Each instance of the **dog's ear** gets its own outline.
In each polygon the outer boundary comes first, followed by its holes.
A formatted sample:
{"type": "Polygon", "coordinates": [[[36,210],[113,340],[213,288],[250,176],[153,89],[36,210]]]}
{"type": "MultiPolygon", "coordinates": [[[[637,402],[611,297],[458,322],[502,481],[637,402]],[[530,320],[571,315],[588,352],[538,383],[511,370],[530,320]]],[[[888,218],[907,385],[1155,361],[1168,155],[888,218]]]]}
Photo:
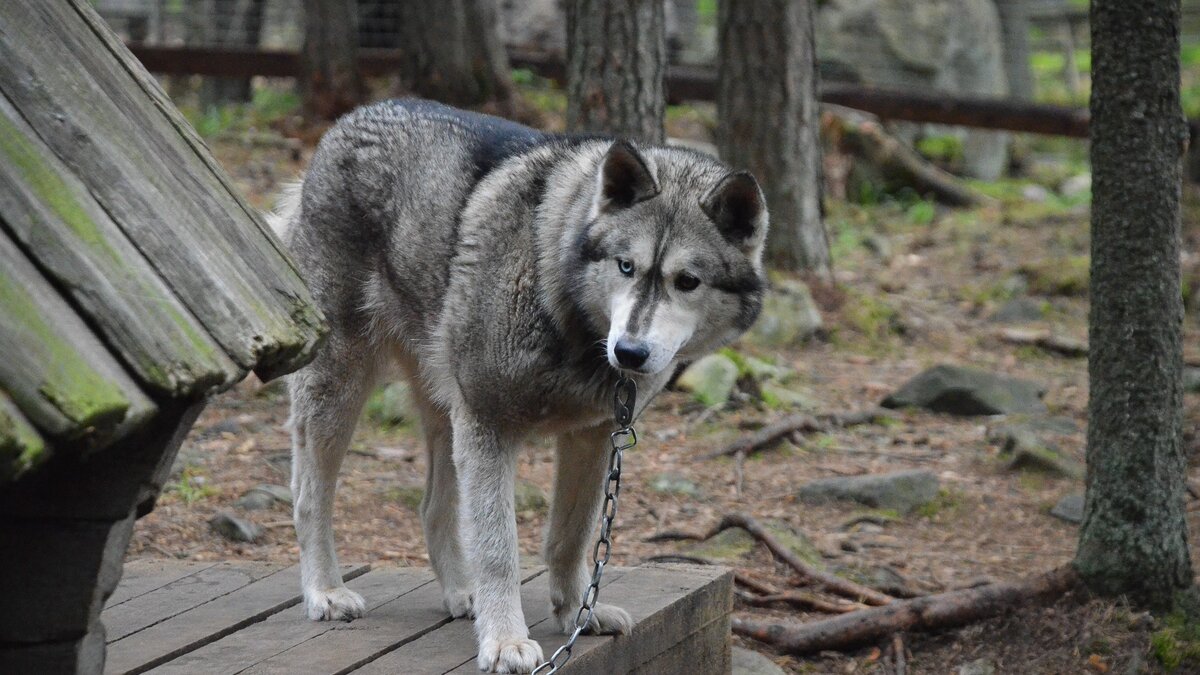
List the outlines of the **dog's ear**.
{"type": "Polygon", "coordinates": [[[765,198],[754,176],[745,170],[726,174],[701,200],[701,207],[728,241],[736,245],[744,245],[756,239],[766,225],[766,211],[765,198]]]}
{"type": "Polygon", "coordinates": [[[600,180],[600,204],[603,209],[625,208],[654,197],[659,193],[660,189],[657,181],[644,157],[628,141],[618,140],[610,147],[602,162],[600,180]]]}

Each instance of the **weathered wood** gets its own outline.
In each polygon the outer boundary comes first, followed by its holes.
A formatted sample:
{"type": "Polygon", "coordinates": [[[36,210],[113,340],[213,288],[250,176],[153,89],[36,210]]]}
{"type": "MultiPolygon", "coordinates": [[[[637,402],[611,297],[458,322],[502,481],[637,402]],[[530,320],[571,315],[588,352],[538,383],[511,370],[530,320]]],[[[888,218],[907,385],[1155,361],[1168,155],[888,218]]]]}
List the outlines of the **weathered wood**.
{"type": "MultiPolygon", "coordinates": [[[[263,621],[301,602],[299,571],[297,565],[270,574],[216,599],[205,602],[165,620],[111,643],[105,673],[139,673],[165,663],[177,657],[183,657],[184,664],[190,662],[186,655],[246,627],[263,621]]],[[[369,565],[343,565],[342,571],[343,580],[357,579],[367,573],[369,565]]],[[[200,658],[206,672],[219,672],[220,658],[210,663],[200,658]]],[[[101,617],[107,619],[108,613],[118,608],[111,608],[101,617]]]]}
{"type": "Polygon", "coordinates": [[[5,347],[4,358],[0,359],[0,389],[7,392],[27,419],[46,436],[59,441],[85,441],[90,447],[101,447],[113,437],[146,421],[156,410],[155,406],[112,358],[107,350],[4,232],[0,229],[0,316],[0,343],[5,347]]]}
{"type": "Polygon", "coordinates": [[[50,455],[50,451],[45,442],[12,401],[4,392],[0,390],[0,485],[18,478],[26,472],[45,461],[50,455]]]}
{"type": "Polygon", "coordinates": [[[148,559],[131,561],[125,564],[119,586],[104,604],[107,609],[149,592],[159,589],[173,582],[211,567],[217,564],[212,562],[185,562],[173,560],[148,559]]]}
{"type": "Polygon", "coordinates": [[[160,275],[239,366],[273,372],[304,363],[317,341],[322,321],[294,270],[222,181],[162,112],[147,104],[146,91],[82,16],[92,10],[63,2],[45,3],[32,0],[14,0],[0,4],[0,21],[6,28],[0,43],[0,88],[40,137],[81,180],[113,219],[149,258],[160,275]]]}
{"type": "Polygon", "coordinates": [[[167,396],[186,396],[232,385],[246,374],[234,364],[158,276],[151,265],[63,163],[40,141],[7,99],[0,94],[0,223],[70,298],[145,385],[167,396]]]}

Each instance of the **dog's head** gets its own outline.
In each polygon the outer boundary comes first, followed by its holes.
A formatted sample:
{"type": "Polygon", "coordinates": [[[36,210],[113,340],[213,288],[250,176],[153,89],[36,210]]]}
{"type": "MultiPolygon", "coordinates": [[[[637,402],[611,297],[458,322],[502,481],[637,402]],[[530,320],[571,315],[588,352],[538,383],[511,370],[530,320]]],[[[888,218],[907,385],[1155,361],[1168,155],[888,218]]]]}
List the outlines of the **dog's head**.
{"type": "Polygon", "coordinates": [[[731,170],[706,155],[675,148],[652,148],[642,151],[623,141],[613,143],[597,164],[586,224],[579,233],[576,248],[582,272],[578,277],[577,297],[597,330],[607,336],[607,359],[613,367],[645,374],[659,373],[678,360],[693,359],[734,340],[752,324],[760,311],[765,283],[761,259],[769,220],[764,197],[752,174],[731,170]]]}

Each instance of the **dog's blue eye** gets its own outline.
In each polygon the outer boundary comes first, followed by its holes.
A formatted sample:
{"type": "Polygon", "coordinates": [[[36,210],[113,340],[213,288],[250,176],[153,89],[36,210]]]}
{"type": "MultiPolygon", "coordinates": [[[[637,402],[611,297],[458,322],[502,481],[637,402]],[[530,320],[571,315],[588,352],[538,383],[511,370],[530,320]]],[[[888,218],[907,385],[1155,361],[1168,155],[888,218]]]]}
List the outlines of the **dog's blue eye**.
{"type": "Polygon", "coordinates": [[[686,273],[682,273],[677,276],[675,280],[675,286],[679,291],[688,292],[695,290],[700,284],[700,280],[696,277],[686,273]]]}
{"type": "Polygon", "coordinates": [[[617,260],[619,272],[626,276],[631,276],[634,271],[634,264],[630,260],[618,258],[617,260]]]}

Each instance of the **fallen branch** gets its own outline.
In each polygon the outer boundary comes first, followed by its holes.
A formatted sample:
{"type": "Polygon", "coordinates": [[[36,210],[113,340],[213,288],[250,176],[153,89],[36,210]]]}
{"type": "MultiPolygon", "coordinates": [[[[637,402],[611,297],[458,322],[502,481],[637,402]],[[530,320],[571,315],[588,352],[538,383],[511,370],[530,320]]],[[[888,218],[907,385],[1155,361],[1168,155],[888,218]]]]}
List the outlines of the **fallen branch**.
{"type": "Polygon", "coordinates": [[[862,610],[868,607],[859,603],[841,603],[827,600],[813,594],[800,591],[787,591],[774,594],[760,596],[738,591],[738,598],[749,605],[758,607],[765,606],[781,602],[794,606],[826,613],[841,614],[862,610]]]}
{"type": "Polygon", "coordinates": [[[699,533],[676,530],[666,530],[648,536],[643,541],[649,543],[654,543],[670,541],[700,541],[705,539],[708,535],[703,533],[699,533]]]}
{"type": "Polygon", "coordinates": [[[747,455],[776,443],[790,434],[798,432],[823,432],[835,428],[843,428],[875,422],[881,419],[898,417],[895,412],[884,408],[875,408],[841,414],[831,414],[818,417],[809,415],[794,415],[767,426],[752,434],[742,437],[723,449],[702,455],[699,459],[705,460],[742,453],[747,455]]]}
{"type": "Polygon", "coordinates": [[[1075,358],[1082,358],[1088,356],[1088,343],[1061,336],[1055,335],[1048,331],[1040,330],[1007,329],[999,332],[997,337],[1004,342],[1024,346],[1034,346],[1044,350],[1075,358]]]}
{"type": "Polygon", "coordinates": [[[714,532],[719,532],[732,527],[740,527],[762,542],[779,558],[790,566],[807,582],[821,589],[864,604],[877,606],[890,604],[896,600],[892,597],[846,579],[814,569],[803,561],[783,545],[754,519],[746,514],[731,514],[724,517],[714,532]]]}
{"type": "Polygon", "coordinates": [[[732,632],[770,644],[785,653],[793,655],[811,654],[824,650],[839,650],[879,641],[899,632],[951,628],[998,615],[1013,607],[1033,600],[1057,596],[1071,589],[1078,582],[1073,567],[1066,565],[1026,581],[1001,583],[891,603],[883,607],[876,607],[810,623],[786,625],[761,622],[735,617],[732,621],[732,632]]]}
{"type": "Polygon", "coordinates": [[[905,646],[901,634],[898,633],[893,635],[892,644],[893,670],[894,675],[906,675],[906,669],[907,665],[906,661],[905,646]]]}

